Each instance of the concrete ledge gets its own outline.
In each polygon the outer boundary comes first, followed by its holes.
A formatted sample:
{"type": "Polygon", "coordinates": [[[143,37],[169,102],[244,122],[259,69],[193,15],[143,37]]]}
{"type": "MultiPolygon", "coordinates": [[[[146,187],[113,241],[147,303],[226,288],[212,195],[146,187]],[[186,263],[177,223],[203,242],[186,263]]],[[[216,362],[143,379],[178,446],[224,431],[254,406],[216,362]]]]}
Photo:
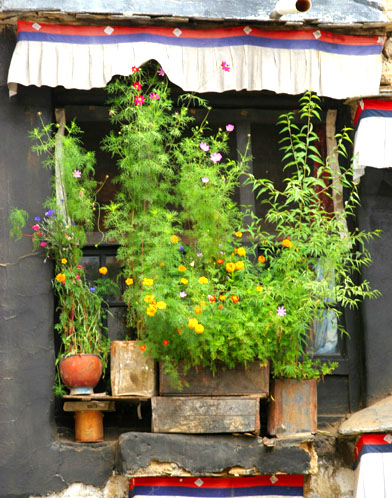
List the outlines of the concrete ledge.
{"type": "Polygon", "coordinates": [[[351,415],[347,420],[342,423],[339,429],[339,434],[346,436],[357,435],[364,433],[383,432],[392,432],[392,396],[388,396],[380,401],[351,415]]]}
{"type": "Polygon", "coordinates": [[[197,475],[209,476],[223,473],[229,475],[248,475],[271,474],[278,472],[290,474],[307,474],[314,471],[316,457],[309,443],[296,441],[290,443],[290,441],[279,442],[273,447],[265,446],[262,438],[229,435],[209,436],[177,434],[147,433],[128,432],[121,435],[119,439],[119,471],[124,474],[135,475],[170,475],[174,476],[197,475]]]}

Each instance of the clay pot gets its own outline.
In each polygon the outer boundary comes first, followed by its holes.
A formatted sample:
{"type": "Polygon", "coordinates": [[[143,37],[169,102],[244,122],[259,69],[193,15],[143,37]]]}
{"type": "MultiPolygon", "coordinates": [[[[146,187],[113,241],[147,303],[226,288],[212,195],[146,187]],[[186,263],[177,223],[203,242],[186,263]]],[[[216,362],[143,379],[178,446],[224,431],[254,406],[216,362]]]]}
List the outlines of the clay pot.
{"type": "Polygon", "coordinates": [[[91,354],[71,355],[61,360],[59,367],[60,369],[60,374],[63,382],[70,390],[70,395],[87,394],[92,394],[94,388],[100,380],[102,373],[102,361],[98,356],[91,354]]]}

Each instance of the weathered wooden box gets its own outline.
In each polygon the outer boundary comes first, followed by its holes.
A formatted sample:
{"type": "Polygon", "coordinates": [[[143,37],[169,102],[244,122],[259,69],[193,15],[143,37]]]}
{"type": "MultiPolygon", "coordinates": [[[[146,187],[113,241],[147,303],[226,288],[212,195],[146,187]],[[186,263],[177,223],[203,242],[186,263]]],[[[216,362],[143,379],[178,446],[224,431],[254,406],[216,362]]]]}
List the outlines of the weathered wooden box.
{"type": "Polygon", "coordinates": [[[256,395],[260,397],[264,397],[268,396],[269,390],[269,365],[261,366],[259,362],[255,361],[248,364],[246,368],[242,365],[232,369],[226,369],[218,367],[214,376],[209,369],[201,367],[190,369],[185,376],[181,379],[183,388],[180,390],[172,386],[169,376],[165,373],[161,364],[159,371],[159,394],[162,396],[168,396],[177,395],[182,396],[186,395],[197,396],[215,396],[256,395]]]}
{"type": "Polygon", "coordinates": [[[147,355],[141,351],[136,341],[113,341],[111,344],[111,387],[113,396],[131,395],[147,397],[151,397],[157,394],[156,383],[156,373],[155,362],[147,355]]]}
{"type": "Polygon", "coordinates": [[[173,433],[237,433],[250,432],[259,433],[260,425],[260,399],[256,397],[188,397],[152,397],[152,432],[173,433]]]}
{"type": "Polygon", "coordinates": [[[317,430],[317,384],[315,380],[275,379],[271,388],[271,399],[269,407],[267,430],[269,434],[278,436],[287,436],[292,434],[315,433],[317,430]]]}

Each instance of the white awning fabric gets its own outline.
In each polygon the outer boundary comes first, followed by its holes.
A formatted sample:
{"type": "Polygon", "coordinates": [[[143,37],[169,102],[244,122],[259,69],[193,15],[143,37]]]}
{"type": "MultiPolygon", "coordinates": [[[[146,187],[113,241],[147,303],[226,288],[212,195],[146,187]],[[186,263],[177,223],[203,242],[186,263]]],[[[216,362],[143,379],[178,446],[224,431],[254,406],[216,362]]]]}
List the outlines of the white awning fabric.
{"type": "Polygon", "coordinates": [[[359,182],[362,175],[364,175],[366,167],[380,168],[392,168],[392,100],[364,99],[359,102],[354,122],[355,126],[354,147],[354,174],[353,178],[355,182],[359,182]]]}
{"type": "Polygon", "coordinates": [[[147,61],[153,59],[157,61],[172,82],[186,91],[205,92],[221,92],[229,90],[265,90],[296,95],[311,89],[319,95],[340,99],[363,96],[378,93],[381,75],[381,54],[384,38],[375,36],[362,36],[344,35],[317,30],[281,31],[268,31],[249,26],[204,30],[165,27],[83,26],[55,25],[19,21],[18,26],[17,44],[10,64],[8,83],[11,95],[16,92],[17,84],[28,85],[72,88],[85,90],[104,86],[116,75],[129,75],[133,66],[140,66],[147,61]]]}

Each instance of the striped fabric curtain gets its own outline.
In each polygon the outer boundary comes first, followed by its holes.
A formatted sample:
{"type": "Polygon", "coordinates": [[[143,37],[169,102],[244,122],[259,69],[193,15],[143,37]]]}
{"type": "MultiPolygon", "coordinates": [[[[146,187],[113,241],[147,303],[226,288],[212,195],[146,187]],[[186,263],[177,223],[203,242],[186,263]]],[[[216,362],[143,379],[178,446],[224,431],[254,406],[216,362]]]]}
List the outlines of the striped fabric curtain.
{"type": "Polygon", "coordinates": [[[278,475],[276,476],[271,476],[228,478],[192,477],[179,478],[177,477],[165,477],[161,478],[155,477],[140,477],[132,478],[130,482],[129,498],[146,498],[152,496],[158,496],[164,498],[189,497],[192,498],[227,498],[231,497],[274,498],[303,497],[303,475],[278,475]]]}
{"type": "Polygon", "coordinates": [[[172,82],[186,91],[205,92],[221,92],[231,90],[266,90],[295,95],[311,90],[320,95],[340,99],[378,93],[381,76],[383,37],[344,35],[316,29],[309,30],[269,31],[250,26],[243,26],[215,29],[196,29],[164,27],[84,26],[46,24],[19,21],[16,46],[9,69],[8,82],[11,96],[16,93],[17,84],[28,85],[72,88],[85,90],[97,87],[103,87],[116,75],[130,75],[133,66],[138,67],[152,59],[156,60],[172,82]]]}

